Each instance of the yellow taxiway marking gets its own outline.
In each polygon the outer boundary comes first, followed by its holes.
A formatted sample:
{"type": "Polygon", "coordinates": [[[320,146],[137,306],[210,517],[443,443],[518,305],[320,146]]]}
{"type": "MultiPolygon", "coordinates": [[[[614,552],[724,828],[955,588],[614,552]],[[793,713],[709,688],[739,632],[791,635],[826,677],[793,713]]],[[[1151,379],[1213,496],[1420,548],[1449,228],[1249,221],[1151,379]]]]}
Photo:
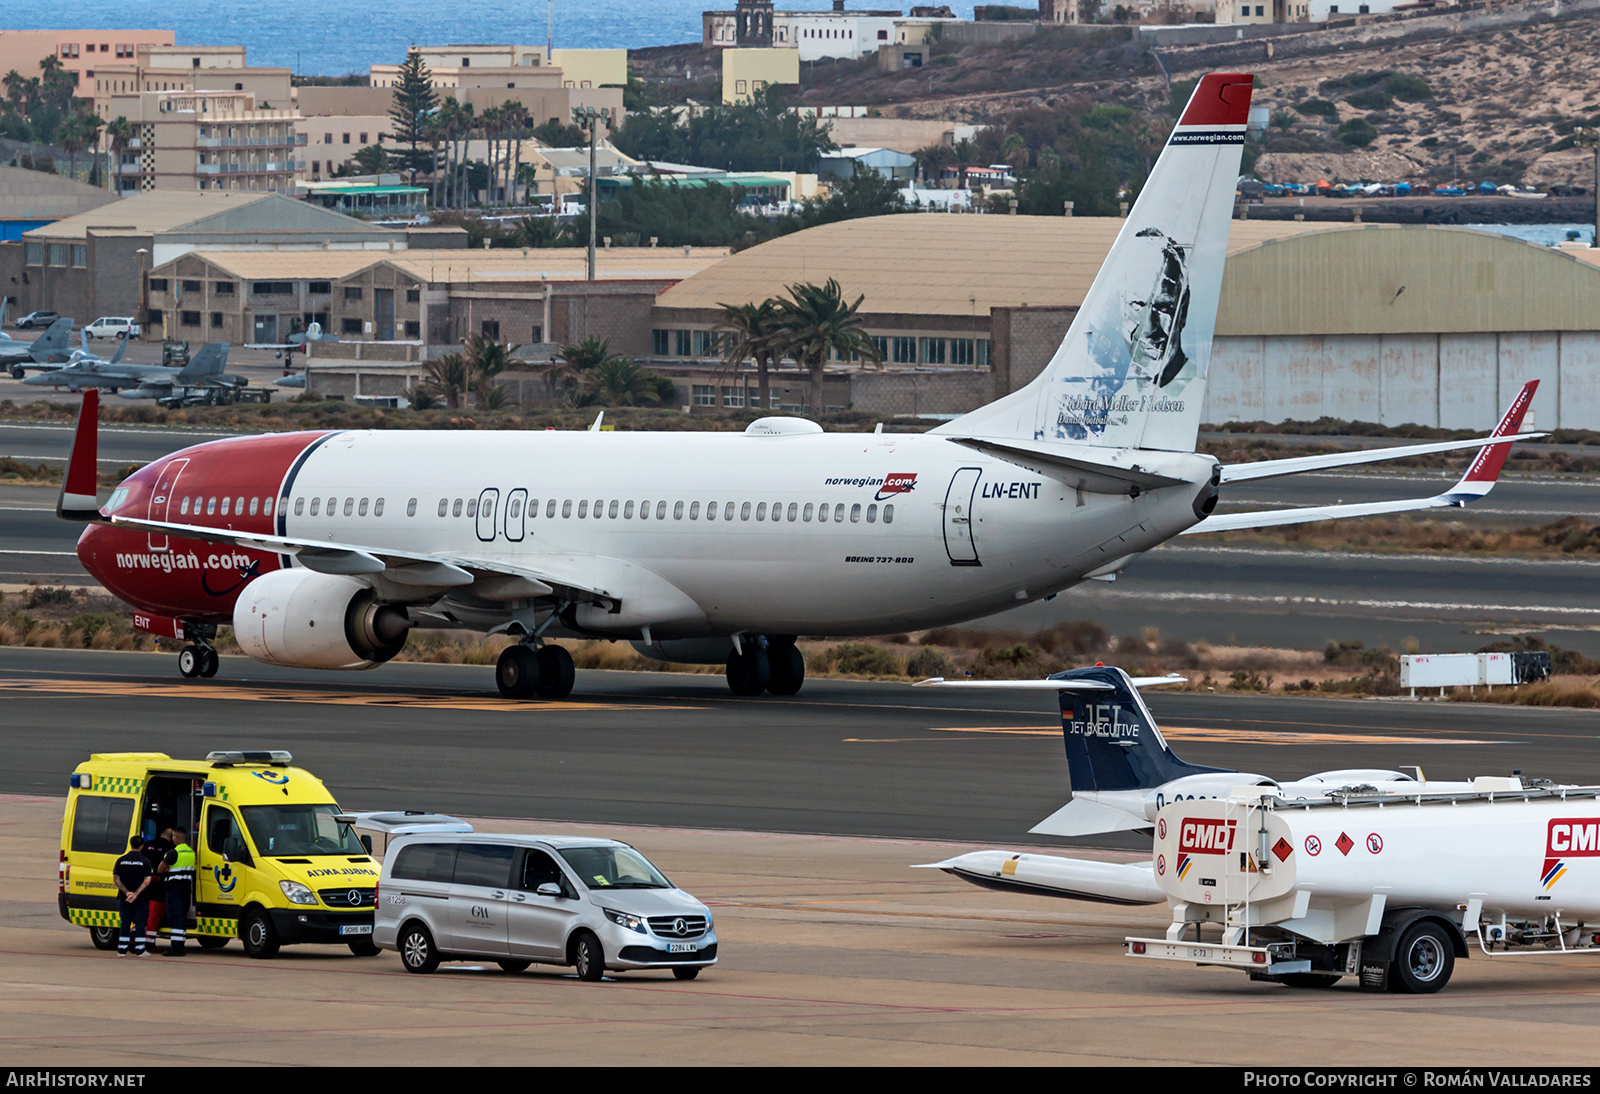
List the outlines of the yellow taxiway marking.
{"type": "Polygon", "coordinates": [[[563,701],[517,701],[493,697],[398,694],[346,694],[293,689],[200,684],[161,684],[67,679],[36,681],[0,681],[0,693],[30,692],[80,696],[182,698],[356,706],[377,706],[407,709],[440,709],[509,712],[522,711],[597,711],[669,709],[696,709],[681,705],[627,705],[563,701]]]}
{"type": "MultiPolygon", "coordinates": [[[[1505,742],[1480,739],[1464,739],[1422,736],[1374,735],[1351,733],[1276,732],[1263,730],[1162,726],[1161,733],[1166,739],[1252,744],[1351,743],[1374,744],[1497,744],[1505,742]]],[[[997,726],[993,727],[930,727],[930,733],[969,733],[1029,736],[1059,737],[1063,733],[1061,727],[1043,728],[1027,726],[997,726]]],[[[867,739],[855,739],[865,744],[867,739]]]]}

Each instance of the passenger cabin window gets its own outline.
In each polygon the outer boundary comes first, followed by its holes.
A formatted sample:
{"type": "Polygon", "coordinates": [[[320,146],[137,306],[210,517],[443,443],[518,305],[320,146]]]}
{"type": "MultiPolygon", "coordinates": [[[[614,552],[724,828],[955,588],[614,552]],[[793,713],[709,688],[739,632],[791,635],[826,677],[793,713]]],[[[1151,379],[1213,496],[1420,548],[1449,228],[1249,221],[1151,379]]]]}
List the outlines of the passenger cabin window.
{"type": "Polygon", "coordinates": [[[766,520],[767,502],[757,504],[755,520],[762,521],[766,520]]]}
{"type": "Polygon", "coordinates": [[[836,522],[844,522],[845,503],[837,503],[834,509],[833,520],[836,522]]]}
{"type": "Polygon", "coordinates": [[[189,510],[190,501],[187,497],[183,499],[180,509],[180,515],[187,515],[189,510]]]}
{"type": "Polygon", "coordinates": [[[469,518],[475,518],[477,514],[478,502],[476,498],[467,499],[466,514],[469,518]]]}
{"type": "Polygon", "coordinates": [[[798,507],[797,503],[790,502],[788,507],[787,518],[788,522],[795,522],[798,518],[798,507]]]}
{"type": "Polygon", "coordinates": [[[697,500],[696,502],[691,503],[689,510],[689,520],[696,520],[699,518],[700,504],[697,500]]]}
{"type": "Polygon", "coordinates": [[[458,885],[469,885],[487,887],[504,887],[509,885],[511,864],[514,849],[508,845],[474,844],[460,844],[454,871],[454,883],[458,885]]]}
{"type": "Polygon", "coordinates": [[[264,500],[263,515],[269,517],[273,516],[275,499],[274,497],[269,497],[264,500]]]}
{"type": "Polygon", "coordinates": [[[220,515],[227,516],[230,514],[230,503],[231,499],[224,497],[221,502],[221,506],[220,515]]]}
{"type": "Polygon", "coordinates": [[[634,501],[630,500],[626,502],[623,511],[623,519],[632,519],[634,515],[635,505],[634,501]]]}
{"type": "Polygon", "coordinates": [[[545,515],[547,519],[554,519],[556,512],[557,503],[556,499],[551,499],[547,502],[545,515]]]}
{"type": "Polygon", "coordinates": [[[486,518],[491,518],[493,515],[495,502],[493,498],[483,500],[482,507],[482,515],[486,518]]]}
{"type": "Polygon", "coordinates": [[[735,503],[730,501],[725,504],[723,519],[730,521],[734,519],[735,503]]]}
{"type": "Polygon", "coordinates": [[[355,498],[345,498],[343,513],[346,518],[352,516],[355,503],[355,498]]]}
{"type": "Polygon", "coordinates": [[[454,502],[452,508],[452,515],[456,517],[460,517],[462,513],[464,504],[463,499],[457,498],[454,502]]]}
{"type": "Polygon", "coordinates": [[[217,500],[215,497],[207,498],[207,511],[208,515],[215,514],[217,500]]]}
{"type": "Polygon", "coordinates": [[[894,504],[886,504],[883,510],[883,522],[886,524],[892,523],[894,518],[894,504]]]}
{"type": "Polygon", "coordinates": [[[658,502],[655,515],[657,520],[662,520],[666,519],[666,511],[667,503],[663,501],[658,502]]]}
{"type": "Polygon", "coordinates": [[[870,504],[867,508],[866,518],[868,523],[875,523],[877,515],[878,507],[876,504],[870,504]]]}
{"type": "Polygon", "coordinates": [[[750,521],[752,513],[752,503],[748,502],[744,502],[741,507],[740,512],[740,519],[744,521],[750,521]]]}
{"type": "Polygon", "coordinates": [[[382,497],[375,500],[373,513],[374,517],[381,517],[383,513],[385,501],[382,497]]]}
{"type": "Polygon", "coordinates": [[[310,506],[310,516],[316,517],[319,514],[321,498],[312,498],[310,506]]]}
{"type": "Polygon", "coordinates": [[[598,520],[601,516],[604,503],[603,499],[597,499],[594,503],[594,517],[598,520]]]}
{"type": "Polygon", "coordinates": [[[521,500],[513,498],[508,509],[508,517],[515,519],[521,516],[521,500]]]}
{"type": "MultiPolygon", "coordinates": [[[[562,501],[562,506],[561,515],[563,519],[567,519],[571,517],[572,513],[572,501],[569,499],[562,501]]],[[[553,507],[554,503],[552,500],[551,504],[553,507]]]]}
{"type": "Polygon", "coordinates": [[[860,521],[862,506],[858,503],[851,507],[850,519],[852,523],[856,523],[860,521]]]}
{"type": "Polygon", "coordinates": [[[579,501],[577,516],[579,519],[583,519],[587,516],[588,503],[587,498],[579,501]]]}
{"type": "Polygon", "coordinates": [[[438,516],[442,518],[446,517],[448,508],[448,499],[441,499],[438,506],[438,516]]]}
{"type": "Polygon", "coordinates": [[[418,499],[412,498],[408,500],[407,513],[407,517],[415,517],[418,505],[418,499]]]}
{"type": "Polygon", "coordinates": [[[682,520],[684,509],[684,504],[681,500],[675,503],[673,511],[673,518],[676,520],[682,520]]]}
{"type": "Polygon", "coordinates": [[[619,502],[613,499],[609,504],[607,515],[609,519],[617,519],[619,508],[619,502]]]}
{"type": "Polygon", "coordinates": [[[249,505],[249,515],[253,516],[257,515],[259,499],[255,497],[251,497],[249,505]]]}
{"type": "Polygon", "coordinates": [[[829,522],[830,507],[826,502],[819,506],[817,518],[819,522],[824,523],[829,522]]]}
{"type": "Polygon", "coordinates": [[[330,497],[327,501],[327,516],[332,517],[335,513],[338,499],[334,497],[330,497]]]}
{"type": "Polygon", "coordinates": [[[236,499],[235,510],[236,515],[244,516],[245,508],[245,500],[242,496],[236,499]]]}
{"type": "Polygon", "coordinates": [[[368,498],[363,498],[359,500],[358,515],[362,517],[366,517],[368,510],[368,498]]]}
{"type": "Polygon", "coordinates": [[[814,503],[806,503],[803,510],[803,521],[808,522],[812,521],[814,513],[814,503]]]}
{"type": "Polygon", "coordinates": [[[296,517],[303,515],[305,504],[305,497],[300,497],[295,499],[294,514],[296,517]]]}
{"type": "Polygon", "coordinates": [[[391,873],[391,878],[450,884],[454,876],[458,845],[454,844],[413,844],[400,850],[391,873]]]}

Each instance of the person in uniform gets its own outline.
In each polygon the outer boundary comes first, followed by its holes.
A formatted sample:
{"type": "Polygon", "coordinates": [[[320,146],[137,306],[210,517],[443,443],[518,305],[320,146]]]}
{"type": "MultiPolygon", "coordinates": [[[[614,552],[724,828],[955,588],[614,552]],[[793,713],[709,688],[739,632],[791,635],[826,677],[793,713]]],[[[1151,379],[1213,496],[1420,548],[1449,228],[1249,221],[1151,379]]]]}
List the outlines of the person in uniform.
{"type": "Polygon", "coordinates": [[[145,947],[154,953],[159,943],[159,931],[165,911],[165,881],[159,872],[167,854],[172,848],[171,829],[162,829],[160,834],[145,841],[143,851],[150,865],[151,879],[147,892],[148,904],[148,916],[145,928],[145,947]]]}
{"type": "Polygon", "coordinates": [[[145,925],[148,919],[147,905],[150,899],[148,890],[153,874],[150,863],[142,852],[143,838],[135,834],[130,840],[128,852],[116,862],[113,873],[119,896],[118,907],[120,921],[117,950],[119,956],[127,956],[131,945],[134,956],[144,956],[146,949],[145,925]]]}
{"type": "Polygon", "coordinates": [[[188,843],[188,832],[175,827],[172,831],[173,845],[164,858],[160,872],[166,888],[166,919],[169,931],[169,956],[183,956],[189,908],[195,875],[196,859],[195,853],[188,843]]]}

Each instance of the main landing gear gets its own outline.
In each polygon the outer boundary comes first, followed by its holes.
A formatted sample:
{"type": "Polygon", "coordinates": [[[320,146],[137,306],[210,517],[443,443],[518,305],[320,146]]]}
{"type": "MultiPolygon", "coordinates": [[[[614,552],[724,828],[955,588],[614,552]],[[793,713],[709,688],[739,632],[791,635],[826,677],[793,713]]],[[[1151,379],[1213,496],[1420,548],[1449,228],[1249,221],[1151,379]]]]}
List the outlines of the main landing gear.
{"type": "Polygon", "coordinates": [[[219,656],[211,642],[215,635],[215,627],[204,629],[186,625],[185,636],[192,639],[179,653],[178,662],[181,675],[187,678],[210,678],[215,676],[219,667],[219,656]]]}
{"type": "Polygon", "coordinates": [[[792,637],[750,637],[741,642],[742,647],[730,654],[727,664],[727,679],[730,690],[739,696],[755,696],[765,692],[778,696],[794,695],[802,688],[805,676],[805,662],[792,637]]]}
{"type": "Polygon", "coordinates": [[[523,700],[535,697],[546,699],[561,699],[571,694],[575,681],[575,670],[571,656],[563,647],[552,645],[534,647],[526,643],[519,643],[505,649],[500,656],[496,668],[496,682],[502,696],[509,699],[523,700]]]}

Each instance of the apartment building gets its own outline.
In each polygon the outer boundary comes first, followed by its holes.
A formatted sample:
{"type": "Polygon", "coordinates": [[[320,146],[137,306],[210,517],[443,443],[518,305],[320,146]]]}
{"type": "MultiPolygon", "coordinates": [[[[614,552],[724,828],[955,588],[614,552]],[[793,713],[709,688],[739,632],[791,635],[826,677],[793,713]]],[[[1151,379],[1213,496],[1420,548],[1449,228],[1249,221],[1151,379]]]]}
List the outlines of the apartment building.
{"type": "MultiPolygon", "coordinates": [[[[540,87],[597,88],[605,86],[623,87],[627,81],[627,51],[623,49],[548,49],[539,46],[475,44],[417,48],[438,89],[501,86],[519,88],[540,87]]],[[[372,87],[393,87],[402,65],[370,65],[369,78],[372,87]]]]}
{"type": "Polygon", "coordinates": [[[111,63],[121,64],[133,58],[139,49],[174,45],[175,36],[172,30],[139,29],[59,30],[8,30],[0,30],[0,74],[14,70],[25,77],[38,76],[40,61],[49,55],[59,58],[61,65],[77,79],[79,97],[90,98],[94,90],[93,82],[100,68],[111,63]]]}
{"type": "Polygon", "coordinates": [[[112,117],[125,117],[133,124],[135,134],[113,164],[114,187],[120,194],[161,189],[274,191],[290,189],[303,165],[304,136],[297,131],[298,111],[260,106],[254,92],[231,90],[150,91],[107,97],[112,117]]]}

